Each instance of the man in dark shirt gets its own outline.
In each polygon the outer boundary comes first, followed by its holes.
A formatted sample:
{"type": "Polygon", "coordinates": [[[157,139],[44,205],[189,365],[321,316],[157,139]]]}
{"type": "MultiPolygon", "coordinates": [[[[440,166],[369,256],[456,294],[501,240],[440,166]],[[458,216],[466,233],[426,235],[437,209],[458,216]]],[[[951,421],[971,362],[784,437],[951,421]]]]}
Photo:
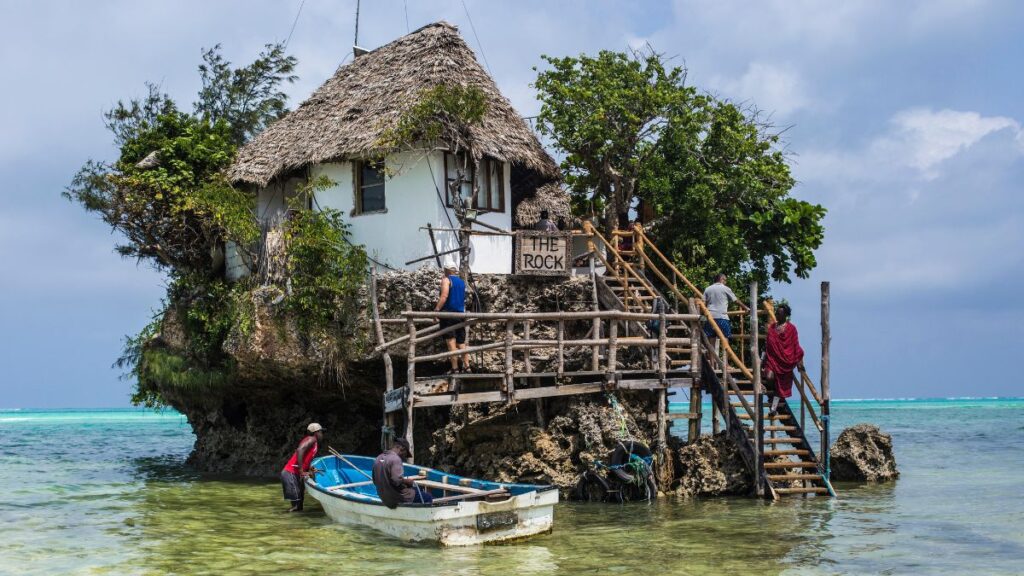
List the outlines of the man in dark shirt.
{"type": "Polygon", "coordinates": [[[432,496],[426,491],[414,486],[415,477],[404,477],[403,470],[403,461],[410,457],[411,453],[408,441],[403,438],[397,438],[394,442],[391,449],[383,453],[376,458],[372,468],[372,479],[381,500],[388,508],[394,509],[401,503],[411,503],[415,502],[428,503],[432,501],[432,496]]]}

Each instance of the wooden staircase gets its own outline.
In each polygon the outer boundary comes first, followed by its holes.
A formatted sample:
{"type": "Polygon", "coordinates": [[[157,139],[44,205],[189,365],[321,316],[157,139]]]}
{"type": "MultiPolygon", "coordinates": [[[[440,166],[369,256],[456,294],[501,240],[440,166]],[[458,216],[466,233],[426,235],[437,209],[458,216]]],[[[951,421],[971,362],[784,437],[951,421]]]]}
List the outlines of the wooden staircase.
{"type": "MultiPolygon", "coordinates": [[[[750,336],[757,333],[756,317],[751,319],[749,335],[744,332],[744,320],[739,317],[740,331],[734,338],[738,343],[738,349],[729,341],[719,357],[714,352],[713,341],[703,334],[691,335],[688,325],[667,323],[666,328],[670,336],[687,336],[701,341],[698,357],[702,389],[709,393],[728,434],[739,444],[744,461],[754,474],[757,493],[773,500],[788,495],[818,495],[835,497],[835,492],[828,479],[828,400],[826,392],[819,393],[802,366],[794,385],[794,400],[798,399],[799,415],[785,399],[780,399],[777,414],[769,416],[770,398],[754,371],[759,369],[755,344],[750,336]],[[821,435],[821,455],[816,453],[805,432],[808,416],[812,427],[821,435]],[[743,361],[744,344],[751,345],[752,371],[743,361]]],[[[652,313],[655,300],[661,299],[671,306],[661,291],[669,292],[677,303],[687,302],[691,312],[710,317],[699,290],[658,250],[638,225],[633,231],[615,231],[610,243],[591,227],[585,228],[592,238],[591,250],[601,259],[607,271],[605,276],[595,276],[601,306],[631,312],[652,313]],[[632,233],[631,250],[618,251],[618,238],[632,233]],[[604,245],[605,255],[596,250],[598,242],[604,245]],[[649,277],[660,280],[658,287],[649,277]]],[[[666,362],[671,369],[687,369],[694,374],[694,356],[690,349],[668,348],[666,362]]],[[[762,311],[754,301],[750,306],[770,320],[775,320],[771,302],[765,302],[762,311]]],[[[699,433],[699,418],[691,421],[691,440],[699,433]]],[[[720,341],[726,341],[717,326],[711,323],[720,341]]],[[[690,415],[695,412],[692,401],[690,415]]]]}

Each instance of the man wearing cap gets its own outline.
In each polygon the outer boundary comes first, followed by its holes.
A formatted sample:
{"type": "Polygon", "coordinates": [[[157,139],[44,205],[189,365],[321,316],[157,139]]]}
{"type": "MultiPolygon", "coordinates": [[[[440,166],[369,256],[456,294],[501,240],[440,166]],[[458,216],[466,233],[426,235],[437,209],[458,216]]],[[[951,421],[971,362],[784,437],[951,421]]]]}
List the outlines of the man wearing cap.
{"type": "Polygon", "coordinates": [[[288,512],[297,512],[303,510],[304,489],[304,479],[310,475],[310,465],[318,450],[318,443],[323,439],[323,427],[317,423],[310,423],[307,428],[307,434],[300,442],[296,450],[281,471],[284,499],[289,500],[292,505],[288,512]]]}
{"type": "MultiPolygon", "coordinates": [[[[450,264],[444,267],[444,275],[441,281],[439,299],[435,306],[436,311],[465,313],[465,308],[466,285],[464,280],[457,275],[457,268],[450,264]]],[[[443,335],[449,352],[466,348],[466,328],[462,327],[443,335]]],[[[463,322],[463,319],[453,319],[441,318],[440,323],[440,329],[442,330],[463,322]]],[[[459,373],[459,357],[453,354],[450,358],[451,366],[451,373],[459,373]]],[[[468,354],[462,354],[464,372],[470,372],[470,359],[468,354]]]]}
{"type": "Polygon", "coordinates": [[[432,502],[432,496],[429,492],[414,485],[415,477],[404,477],[403,461],[411,456],[410,446],[407,440],[403,438],[396,438],[391,449],[381,454],[376,458],[372,467],[372,479],[382,503],[393,510],[401,503],[428,503],[432,502]]]}

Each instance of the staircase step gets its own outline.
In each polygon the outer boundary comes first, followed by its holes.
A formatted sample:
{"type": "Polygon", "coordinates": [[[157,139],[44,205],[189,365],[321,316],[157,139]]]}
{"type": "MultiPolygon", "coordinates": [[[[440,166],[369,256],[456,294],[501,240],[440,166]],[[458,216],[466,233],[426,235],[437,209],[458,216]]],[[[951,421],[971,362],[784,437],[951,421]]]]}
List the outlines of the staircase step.
{"type": "Polygon", "coordinates": [[[797,449],[779,449],[777,450],[774,449],[770,450],[765,450],[764,453],[765,456],[782,456],[786,455],[809,456],[810,452],[809,450],[797,449]]]}
{"type": "Polygon", "coordinates": [[[828,494],[828,489],[823,487],[812,487],[810,488],[775,488],[775,492],[778,494],[828,494]]]}
{"type": "Polygon", "coordinates": [[[767,478],[772,481],[801,481],[803,480],[820,481],[822,480],[821,474],[768,474],[767,478]]]}
{"type": "Polygon", "coordinates": [[[763,427],[765,431],[784,431],[786,432],[799,430],[799,426],[768,425],[763,427]]]}
{"type": "Polygon", "coordinates": [[[777,469],[800,468],[817,468],[818,466],[817,462],[799,461],[793,461],[789,462],[766,462],[763,466],[767,469],[777,469]]]}
{"type": "MultiPolygon", "coordinates": [[[[767,421],[768,420],[778,421],[781,420],[787,420],[791,419],[791,416],[783,414],[779,414],[771,418],[766,417],[762,418],[767,421]]],[[[745,414],[738,414],[737,416],[741,419],[748,420],[753,419],[749,415],[745,414]]]]}
{"type": "Polygon", "coordinates": [[[780,438],[766,438],[762,441],[766,444],[799,444],[803,443],[803,439],[799,438],[785,437],[780,438]]]}

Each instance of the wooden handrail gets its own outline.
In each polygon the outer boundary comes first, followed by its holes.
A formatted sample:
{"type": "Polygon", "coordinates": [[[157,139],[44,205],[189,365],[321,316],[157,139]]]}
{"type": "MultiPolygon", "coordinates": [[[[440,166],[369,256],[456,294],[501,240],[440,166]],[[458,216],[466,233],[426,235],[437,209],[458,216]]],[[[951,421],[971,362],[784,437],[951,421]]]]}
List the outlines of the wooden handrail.
{"type": "MultiPolygon", "coordinates": [[[[590,222],[584,222],[584,230],[600,240],[615,258],[626,270],[628,275],[640,281],[651,297],[656,297],[659,295],[651,283],[641,275],[637,273],[629,263],[620,256],[618,249],[606,240],[596,229],[590,222]]],[[[624,288],[628,290],[628,283],[624,283],[624,288]]],[[[610,266],[605,259],[606,266],[610,266]]]]}
{"type": "MultiPolygon", "coordinates": [[[[753,375],[737,355],[722,331],[713,318],[703,299],[703,294],[673,265],[669,262],[653,243],[648,241],[648,246],[658,254],[665,262],[697,295],[695,301],[708,320],[709,324],[727,352],[731,359],[747,378],[753,379],[753,375]]],[[[641,255],[650,266],[657,276],[671,288],[678,298],[687,298],[677,287],[671,284],[657,266],[643,251],[641,255]]]]}

